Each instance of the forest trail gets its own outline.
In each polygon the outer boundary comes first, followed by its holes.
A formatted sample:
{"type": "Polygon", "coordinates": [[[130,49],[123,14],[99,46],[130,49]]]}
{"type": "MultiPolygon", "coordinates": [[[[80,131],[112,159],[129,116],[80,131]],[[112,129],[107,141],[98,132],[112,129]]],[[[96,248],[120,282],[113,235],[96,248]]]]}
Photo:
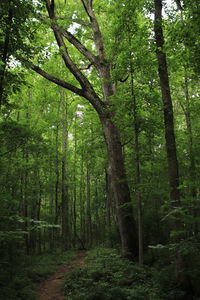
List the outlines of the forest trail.
{"type": "Polygon", "coordinates": [[[70,262],[67,264],[63,264],[59,266],[56,272],[51,275],[45,280],[41,282],[38,286],[36,290],[36,300],[64,300],[64,296],[62,292],[62,287],[64,280],[64,278],[65,274],[69,272],[76,266],[85,264],[85,259],[86,251],[79,251],[75,259],[70,262]]]}

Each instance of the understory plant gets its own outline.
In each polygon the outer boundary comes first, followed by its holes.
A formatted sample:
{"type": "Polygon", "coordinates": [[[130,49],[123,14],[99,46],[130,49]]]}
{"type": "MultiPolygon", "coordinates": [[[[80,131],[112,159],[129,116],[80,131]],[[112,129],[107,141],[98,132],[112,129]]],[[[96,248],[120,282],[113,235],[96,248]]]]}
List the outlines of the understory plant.
{"type": "Polygon", "coordinates": [[[136,263],[130,261],[121,257],[116,249],[111,249],[99,248],[89,252],[86,258],[88,262],[86,265],[76,268],[69,274],[67,274],[64,287],[66,299],[71,300],[127,300],[146,300],[176,299],[175,298],[172,290],[172,297],[166,296],[162,292],[158,282],[155,282],[152,269],[146,266],[140,266],[136,263]]]}

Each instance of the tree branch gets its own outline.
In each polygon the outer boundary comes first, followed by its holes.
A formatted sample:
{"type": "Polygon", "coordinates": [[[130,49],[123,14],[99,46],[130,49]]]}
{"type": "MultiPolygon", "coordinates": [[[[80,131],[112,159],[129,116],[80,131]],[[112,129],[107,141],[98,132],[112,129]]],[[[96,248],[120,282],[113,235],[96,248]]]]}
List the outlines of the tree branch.
{"type": "Polygon", "coordinates": [[[96,60],[97,60],[96,56],[89,51],[74,35],[69,32],[69,31],[66,30],[62,32],[62,34],[69,42],[75,46],[78,51],[82,54],[93,64],[95,64],[96,60]]]}
{"type": "MultiPolygon", "coordinates": [[[[54,33],[55,38],[58,46],[62,54],[62,58],[68,70],[72,73],[79,83],[83,89],[80,89],[49,74],[37,66],[31,63],[31,68],[39,74],[51,81],[83,97],[89,101],[102,118],[105,113],[105,103],[101,100],[88,79],[79,69],[73,61],[69,55],[66,44],[63,39],[63,34],[61,30],[56,22],[56,17],[54,11],[54,6],[52,12],[52,4],[53,0],[50,2],[49,0],[45,0],[46,5],[49,16],[52,21],[51,23],[51,27],[54,33]]],[[[72,35],[68,33],[67,36],[71,39],[70,43],[76,45],[83,53],[87,54],[87,57],[91,59],[96,61],[95,57],[72,35]]],[[[88,0],[88,3],[92,4],[92,0],[88,0]]]]}
{"type": "Polygon", "coordinates": [[[129,73],[124,79],[119,79],[120,82],[123,83],[127,81],[129,77],[129,73]]]}
{"type": "Polygon", "coordinates": [[[77,94],[84,97],[84,91],[71,84],[56,77],[48,73],[42,69],[38,66],[27,60],[23,58],[19,57],[18,59],[27,67],[30,68],[45,78],[52,82],[69,90],[76,94],[77,94]]]}
{"type": "Polygon", "coordinates": [[[48,80],[78,95],[87,99],[96,110],[96,111],[102,115],[104,114],[104,108],[106,107],[106,103],[103,102],[96,93],[93,89],[91,90],[77,88],[77,87],[50,74],[45,71],[38,66],[27,60],[21,57],[17,57],[26,67],[30,68],[37,73],[48,80]]]}
{"type": "MultiPolygon", "coordinates": [[[[49,0],[45,0],[49,16],[52,20],[51,27],[54,33],[55,38],[57,42],[58,46],[61,51],[63,60],[66,66],[69,70],[74,76],[80,84],[83,90],[86,90],[94,95],[95,93],[94,89],[89,81],[84,74],[83,74],[72,60],[69,55],[65,42],[64,43],[62,32],[59,27],[55,21],[55,14],[52,10],[49,0]]],[[[81,43],[82,47],[81,50],[85,52],[86,50],[88,58],[90,56],[89,53],[85,47],[85,50],[83,46],[81,43]]],[[[75,44],[75,38],[72,36],[74,42],[75,44]]],[[[78,45],[78,40],[76,42],[78,45]]],[[[99,97],[96,94],[97,98],[99,97]]],[[[79,47],[81,47],[80,44],[79,47]]]]}
{"type": "Polygon", "coordinates": [[[45,0],[47,9],[49,14],[49,17],[52,19],[56,18],[55,17],[55,11],[54,13],[55,5],[54,0],[48,1],[50,0],[45,0]]]}
{"type": "Polygon", "coordinates": [[[72,21],[75,23],[82,25],[82,26],[91,27],[91,23],[85,22],[81,20],[72,18],[72,21]]]}
{"type": "Polygon", "coordinates": [[[95,15],[93,9],[92,4],[92,0],[81,0],[82,3],[89,18],[91,23],[91,25],[93,32],[93,36],[95,44],[99,57],[101,61],[105,61],[104,48],[101,32],[95,15]]]}
{"type": "Polygon", "coordinates": [[[80,68],[80,70],[86,70],[90,69],[90,67],[94,64],[90,63],[87,67],[80,68]]]}

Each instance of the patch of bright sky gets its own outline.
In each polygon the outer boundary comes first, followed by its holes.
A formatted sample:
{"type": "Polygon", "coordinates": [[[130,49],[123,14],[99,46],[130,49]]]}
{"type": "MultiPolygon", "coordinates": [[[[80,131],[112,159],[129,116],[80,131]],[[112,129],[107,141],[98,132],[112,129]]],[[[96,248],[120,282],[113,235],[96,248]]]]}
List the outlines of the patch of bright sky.
{"type": "MultiPolygon", "coordinates": [[[[167,18],[168,13],[167,15],[167,13],[168,11],[176,8],[176,5],[174,0],[164,0],[163,3],[163,8],[162,12],[163,18],[167,18]]],[[[150,14],[147,13],[152,20],[154,20],[154,13],[150,13],[150,14]]]]}
{"type": "Polygon", "coordinates": [[[76,115],[81,119],[83,119],[83,115],[84,115],[83,111],[81,109],[85,108],[84,107],[84,105],[78,104],[77,106],[76,115]]]}

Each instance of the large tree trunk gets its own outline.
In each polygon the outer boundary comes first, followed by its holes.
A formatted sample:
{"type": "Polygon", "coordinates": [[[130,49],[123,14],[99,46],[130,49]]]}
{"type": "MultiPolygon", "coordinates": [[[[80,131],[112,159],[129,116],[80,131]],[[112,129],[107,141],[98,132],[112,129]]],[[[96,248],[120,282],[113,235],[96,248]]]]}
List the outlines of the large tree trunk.
{"type": "Polygon", "coordinates": [[[133,217],[133,212],[129,189],[126,177],[123,158],[122,151],[122,147],[118,130],[112,120],[108,118],[102,118],[101,120],[106,143],[107,147],[108,154],[109,168],[109,173],[111,180],[112,187],[117,207],[117,217],[118,223],[121,239],[123,256],[127,257],[131,257],[138,254],[137,251],[137,243],[136,226],[133,217]]]}

